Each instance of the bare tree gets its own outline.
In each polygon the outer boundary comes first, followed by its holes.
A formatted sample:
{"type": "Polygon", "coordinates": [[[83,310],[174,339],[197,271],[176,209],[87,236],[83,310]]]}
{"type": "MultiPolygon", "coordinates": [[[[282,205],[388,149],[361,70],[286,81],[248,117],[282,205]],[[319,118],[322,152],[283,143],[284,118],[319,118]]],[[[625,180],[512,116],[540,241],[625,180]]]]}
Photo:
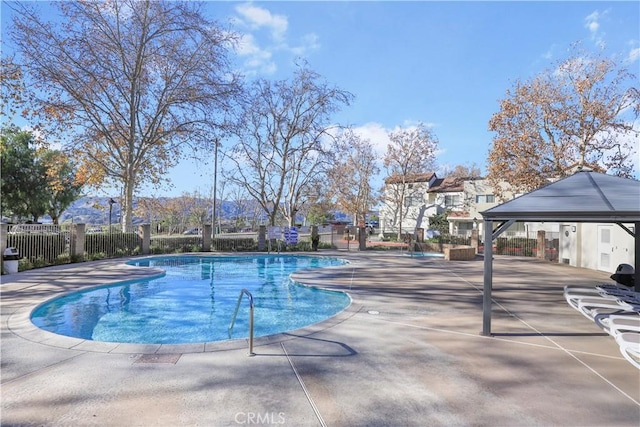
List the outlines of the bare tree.
{"type": "Polygon", "coordinates": [[[194,226],[203,230],[204,224],[208,223],[209,215],[209,200],[196,190],[194,193],[184,192],[181,198],[185,204],[186,211],[185,214],[186,220],[188,221],[187,226],[191,227],[194,226]]]}
{"type": "Polygon", "coordinates": [[[403,220],[414,202],[413,198],[421,194],[418,187],[412,184],[421,178],[428,175],[428,171],[433,170],[435,166],[435,155],[438,145],[437,137],[423,122],[414,127],[403,128],[390,132],[389,137],[390,141],[384,159],[384,167],[386,168],[388,177],[385,181],[385,188],[383,200],[386,209],[393,212],[393,216],[398,227],[398,238],[402,237],[402,226],[403,220]]]}
{"type": "Polygon", "coordinates": [[[70,143],[89,183],[97,186],[106,183],[121,185],[124,193],[122,223],[124,227],[131,224],[132,202],[135,191],[142,183],[159,184],[163,182],[166,170],[176,164],[187,147],[206,147],[208,133],[217,125],[216,112],[228,110],[233,96],[237,91],[237,79],[230,71],[227,57],[235,35],[202,16],[200,3],[187,2],[111,0],[102,2],[87,1],[53,2],[62,16],[48,20],[28,3],[17,3],[11,34],[21,56],[21,66],[29,77],[29,84],[38,96],[35,110],[58,126],[57,131],[71,133],[70,143]]]}
{"type": "Polygon", "coordinates": [[[470,164],[459,165],[455,165],[453,168],[449,167],[441,167],[437,175],[441,175],[444,177],[467,178],[478,178],[482,176],[482,172],[479,166],[474,162],[470,164]]]}
{"type": "Polygon", "coordinates": [[[245,189],[238,186],[234,186],[229,192],[230,199],[233,203],[234,207],[233,216],[235,222],[236,228],[242,228],[245,224],[249,222],[250,209],[251,201],[245,189]]]}
{"type": "Polygon", "coordinates": [[[152,225],[152,230],[155,232],[160,230],[160,223],[163,218],[163,213],[166,200],[156,197],[142,197],[136,199],[137,205],[133,210],[133,214],[142,218],[152,225]],[[153,228],[155,224],[155,229],[153,228]]]}
{"type": "Polygon", "coordinates": [[[339,134],[336,140],[334,150],[334,158],[328,172],[328,183],[331,187],[331,192],[335,195],[337,207],[344,212],[353,215],[355,225],[366,220],[366,214],[377,201],[377,192],[372,188],[371,180],[380,170],[377,164],[373,146],[369,140],[360,138],[350,128],[339,134]]]}
{"type": "Polygon", "coordinates": [[[298,69],[292,79],[272,82],[262,79],[255,82],[250,88],[242,122],[238,132],[238,142],[229,155],[235,167],[231,176],[236,185],[244,188],[251,198],[258,202],[266,214],[271,225],[275,225],[277,216],[280,212],[290,225],[294,224],[296,215],[308,201],[308,196],[319,174],[324,172],[327,154],[323,141],[331,127],[330,115],[351,102],[352,95],[324,82],[319,75],[305,66],[298,69]]]}
{"type": "Polygon", "coordinates": [[[334,217],[333,211],[335,211],[336,207],[335,201],[333,199],[332,192],[327,190],[327,186],[332,184],[329,182],[319,180],[316,185],[313,185],[308,195],[308,203],[298,212],[305,217],[305,223],[309,225],[320,225],[327,222],[334,217]]]}
{"type": "Polygon", "coordinates": [[[616,175],[631,176],[634,152],[626,137],[638,137],[636,120],[640,111],[640,90],[632,85],[638,81],[623,67],[618,67],[612,59],[585,53],[576,44],[575,55],[558,63],[551,69],[526,82],[517,81],[513,90],[507,90],[506,98],[501,101],[500,110],[493,115],[489,123],[489,129],[496,132],[488,158],[488,179],[500,197],[501,182],[507,182],[513,192],[528,192],[547,183],[548,179],[566,176],[576,167],[593,165],[616,175]]]}
{"type": "Polygon", "coordinates": [[[22,69],[15,61],[14,56],[9,57],[4,57],[0,58],[0,87],[1,91],[0,102],[0,117],[5,117],[11,121],[17,114],[23,117],[28,117],[31,112],[27,109],[32,100],[30,94],[25,85],[22,69]]]}

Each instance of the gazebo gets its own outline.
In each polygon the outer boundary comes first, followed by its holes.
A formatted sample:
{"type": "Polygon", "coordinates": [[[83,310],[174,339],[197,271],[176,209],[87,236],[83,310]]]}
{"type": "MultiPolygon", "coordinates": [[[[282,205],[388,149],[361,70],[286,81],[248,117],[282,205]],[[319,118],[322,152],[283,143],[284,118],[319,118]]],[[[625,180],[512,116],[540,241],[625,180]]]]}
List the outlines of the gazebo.
{"type": "MultiPolygon", "coordinates": [[[[581,171],[480,213],[484,221],[484,278],[483,301],[483,335],[487,336],[491,335],[492,290],[493,268],[493,248],[491,242],[515,222],[567,222],[590,223],[614,223],[621,227],[635,239],[635,269],[640,267],[640,240],[637,235],[640,225],[640,181],[608,175],[591,171],[581,171]],[[635,224],[629,228],[624,224],[635,224]]],[[[635,290],[640,292],[640,281],[636,272],[635,290]]]]}

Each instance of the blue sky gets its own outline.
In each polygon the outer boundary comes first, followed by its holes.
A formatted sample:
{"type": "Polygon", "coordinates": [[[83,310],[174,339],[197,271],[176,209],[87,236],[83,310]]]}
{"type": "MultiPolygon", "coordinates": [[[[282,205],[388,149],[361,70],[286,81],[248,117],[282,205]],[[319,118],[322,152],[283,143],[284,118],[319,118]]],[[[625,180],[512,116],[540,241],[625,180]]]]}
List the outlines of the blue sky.
{"type": "MultiPolygon", "coordinates": [[[[493,134],[487,130],[489,118],[498,110],[498,104],[517,79],[526,80],[552,66],[557,59],[564,58],[572,42],[582,41],[584,49],[595,49],[604,44],[606,53],[625,63],[632,72],[639,76],[640,38],[640,2],[398,2],[392,1],[370,2],[258,2],[207,2],[205,10],[209,16],[224,25],[231,24],[243,37],[234,58],[235,64],[248,78],[259,77],[278,79],[290,77],[297,58],[302,58],[328,81],[356,95],[354,103],[334,116],[336,122],[351,125],[374,144],[381,160],[386,148],[386,133],[394,128],[408,126],[421,121],[430,125],[440,143],[437,161],[440,166],[476,163],[483,171],[493,134]]],[[[175,188],[150,192],[146,195],[174,195],[197,191],[207,195],[212,185],[212,164],[187,161],[170,173],[175,188]]]]}

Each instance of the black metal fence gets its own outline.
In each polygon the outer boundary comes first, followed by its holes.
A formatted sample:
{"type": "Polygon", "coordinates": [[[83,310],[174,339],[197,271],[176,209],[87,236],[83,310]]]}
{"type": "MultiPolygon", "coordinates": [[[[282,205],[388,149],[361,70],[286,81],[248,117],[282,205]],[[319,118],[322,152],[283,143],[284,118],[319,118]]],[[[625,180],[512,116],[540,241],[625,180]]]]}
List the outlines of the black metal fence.
{"type": "MultiPolygon", "coordinates": [[[[544,258],[549,261],[558,262],[559,244],[559,232],[548,232],[544,231],[544,256],[539,255],[538,238],[538,232],[516,232],[512,233],[508,232],[497,238],[493,243],[493,253],[497,255],[519,256],[544,258]]],[[[484,244],[482,241],[477,249],[479,253],[484,253],[484,244]]]]}
{"type": "MultiPolygon", "coordinates": [[[[84,226],[84,232],[78,237],[78,233],[74,232],[74,224],[55,225],[51,224],[20,224],[7,225],[4,248],[16,248],[19,258],[19,271],[48,266],[93,260],[139,255],[144,254],[143,240],[137,225],[123,231],[120,225],[104,226],[84,226]],[[79,254],[73,249],[78,238],[83,239],[83,251],[79,254]]],[[[156,254],[199,252],[204,250],[204,236],[199,229],[197,234],[186,232],[181,234],[156,232],[150,233],[147,253],[156,254]]],[[[216,234],[210,240],[209,251],[218,252],[235,252],[258,251],[258,233],[257,232],[216,234]]],[[[264,246],[264,251],[312,251],[311,232],[299,234],[297,244],[285,244],[279,240],[264,246]]],[[[331,229],[319,233],[321,247],[333,247],[334,236],[331,229]]]]}
{"type": "MultiPolygon", "coordinates": [[[[56,225],[50,224],[21,224],[7,226],[5,247],[16,248],[20,258],[19,271],[46,266],[92,260],[139,255],[145,253],[140,232],[135,226],[124,231],[119,226],[85,226],[83,236],[83,250],[80,254],[74,251],[76,235],[73,231],[73,224],[56,225]]],[[[259,236],[257,232],[215,234],[211,240],[209,247],[205,248],[203,232],[198,229],[198,234],[183,233],[183,234],[150,232],[146,253],[158,254],[198,252],[205,250],[225,252],[259,251],[259,236]]],[[[494,254],[501,255],[538,257],[538,233],[506,233],[494,241],[494,254]]],[[[349,249],[349,244],[357,249],[357,242],[350,242],[344,227],[321,227],[319,234],[319,244],[321,248],[349,249]]],[[[310,229],[303,229],[295,244],[285,244],[282,240],[266,238],[262,251],[313,251],[310,229]]],[[[544,243],[544,258],[554,262],[558,262],[559,233],[546,232],[544,243]]],[[[471,237],[444,234],[428,241],[441,244],[472,245],[471,237]]],[[[478,243],[478,252],[482,253],[484,248],[483,242],[478,243]]]]}
{"type": "Polygon", "coordinates": [[[32,268],[58,264],[62,264],[71,262],[71,258],[69,249],[70,245],[70,227],[66,225],[22,224],[8,226],[6,238],[6,247],[11,247],[16,249],[21,259],[30,264],[32,268]]]}

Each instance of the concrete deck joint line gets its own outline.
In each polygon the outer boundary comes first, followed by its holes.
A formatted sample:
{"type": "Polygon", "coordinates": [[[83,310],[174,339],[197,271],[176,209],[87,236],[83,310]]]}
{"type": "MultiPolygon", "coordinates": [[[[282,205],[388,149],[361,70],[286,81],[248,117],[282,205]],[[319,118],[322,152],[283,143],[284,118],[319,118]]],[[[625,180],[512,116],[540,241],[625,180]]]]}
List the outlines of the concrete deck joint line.
{"type": "MultiPolygon", "coordinates": [[[[140,344],[96,341],[62,336],[40,329],[30,320],[33,308],[58,295],[122,281],[148,279],[151,271],[123,265],[139,257],[47,268],[3,276],[0,287],[1,425],[77,425],[111,427],[130,425],[158,427],[255,425],[257,420],[287,426],[492,426],[531,426],[640,427],[640,372],[623,358],[614,339],[567,304],[563,296],[564,285],[594,286],[611,281],[608,273],[541,261],[494,256],[492,337],[481,336],[483,265],[481,261],[445,261],[424,257],[407,257],[396,252],[320,250],[319,255],[346,259],[349,265],[298,271],[291,276],[297,283],[348,293],[352,304],[334,317],[303,328],[255,339],[258,356],[248,360],[246,339],[184,344],[140,344]]],[[[203,253],[203,258],[232,255],[203,253]]]]}
{"type": "Polygon", "coordinates": [[[283,352],[287,359],[297,379],[305,394],[305,395],[322,427],[328,427],[324,420],[318,408],[310,394],[302,378],[299,374],[293,362],[287,352],[283,342],[280,342],[283,352]]]}

